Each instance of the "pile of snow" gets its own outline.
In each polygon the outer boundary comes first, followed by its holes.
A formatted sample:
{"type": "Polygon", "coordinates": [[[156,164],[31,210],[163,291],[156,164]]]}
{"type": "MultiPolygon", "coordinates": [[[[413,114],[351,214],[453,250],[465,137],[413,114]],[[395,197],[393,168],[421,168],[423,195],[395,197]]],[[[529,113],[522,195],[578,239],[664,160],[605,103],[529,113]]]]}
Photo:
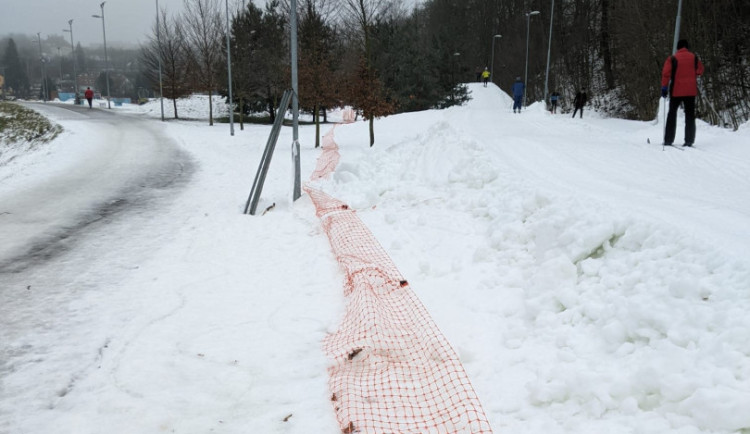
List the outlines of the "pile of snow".
{"type": "MultiPolygon", "coordinates": [[[[176,103],[178,118],[189,120],[207,120],[209,117],[209,96],[196,94],[189,97],[177,99],[176,103]]],[[[141,105],[124,103],[119,109],[123,111],[140,113],[152,117],[161,117],[162,103],[163,103],[164,114],[165,118],[170,119],[174,118],[175,105],[173,100],[166,98],[162,100],[155,98],[141,105]]],[[[214,118],[228,116],[229,110],[224,97],[212,95],[211,100],[214,118]]]]}

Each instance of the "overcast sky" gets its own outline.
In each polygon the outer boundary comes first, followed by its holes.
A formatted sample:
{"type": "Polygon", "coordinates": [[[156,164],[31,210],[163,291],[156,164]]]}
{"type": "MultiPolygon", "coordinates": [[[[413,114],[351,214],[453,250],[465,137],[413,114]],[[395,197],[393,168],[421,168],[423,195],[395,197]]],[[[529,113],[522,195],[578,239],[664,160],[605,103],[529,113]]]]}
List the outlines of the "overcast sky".
{"type": "MultiPolygon", "coordinates": [[[[43,40],[49,35],[55,34],[64,36],[69,41],[69,35],[61,31],[68,28],[68,20],[73,19],[74,42],[85,46],[102,44],[102,30],[101,21],[90,16],[101,14],[101,0],[0,0],[0,37],[13,33],[33,35],[40,31],[43,40]]],[[[106,24],[107,45],[116,46],[126,42],[135,45],[145,41],[155,20],[156,10],[156,0],[107,0],[104,9],[106,24]]],[[[182,10],[183,0],[158,0],[160,8],[167,9],[170,13],[182,10]]],[[[242,2],[242,0],[229,0],[230,8],[242,2]]],[[[255,4],[264,5],[266,0],[254,0],[255,4]]]]}

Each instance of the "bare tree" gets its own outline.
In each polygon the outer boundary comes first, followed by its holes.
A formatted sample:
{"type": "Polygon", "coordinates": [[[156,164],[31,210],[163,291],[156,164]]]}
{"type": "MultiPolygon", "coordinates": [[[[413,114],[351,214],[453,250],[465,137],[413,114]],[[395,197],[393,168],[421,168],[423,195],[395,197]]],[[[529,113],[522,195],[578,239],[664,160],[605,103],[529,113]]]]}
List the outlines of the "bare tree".
{"type": "Polygon", "coordinates": [[[147,45],[142,48],[141,58],[146,67],[144,73],[154,88],[158,88],[159,80],[158,73],[159,61],[161,58],[163,95],[173,101],[174,118],[178,120],[177,99],[190,95],[191,91],[189,86],[188,73],[189,55],[182,24],[178,18],[169,18],[165,9],[160,11],[161,17],[158,30],[155,23],[147,45]]]}
{"type": "Polygon", "coordinates": [[[208,93],[209,99],[209,125],[213,125],[213,113],[212,94],[218,82],[217,76],[220,69],[219,64],[223,57],[222,43],[223,29],[220,4],[218,0],[184,0],[185,11],[182,17],[184,24],[185,34],[191,56],[194,62],[194,78],[200,89],[208,93]]]}

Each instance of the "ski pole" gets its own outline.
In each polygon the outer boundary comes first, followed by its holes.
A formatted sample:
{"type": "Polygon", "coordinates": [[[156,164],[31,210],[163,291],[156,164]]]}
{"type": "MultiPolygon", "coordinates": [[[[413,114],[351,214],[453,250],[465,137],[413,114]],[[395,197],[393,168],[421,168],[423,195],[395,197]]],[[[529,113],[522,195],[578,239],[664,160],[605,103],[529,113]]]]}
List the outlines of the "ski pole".
{"type": "Polygon", "coordinates": [[[662,136],[663,140],[662,142],[663,146],[663,152],[665,149],[665,144],[666,124],[666,115],[667,97],[663,98],[663,132],[662,136]]]}

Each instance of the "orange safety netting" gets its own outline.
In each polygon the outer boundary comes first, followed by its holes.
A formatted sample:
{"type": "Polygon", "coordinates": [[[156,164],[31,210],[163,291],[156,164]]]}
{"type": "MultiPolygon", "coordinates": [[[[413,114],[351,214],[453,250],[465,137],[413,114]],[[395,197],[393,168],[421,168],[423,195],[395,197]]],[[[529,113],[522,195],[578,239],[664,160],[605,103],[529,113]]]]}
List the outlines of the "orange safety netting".
{"type": "MultiPolygon", "coordinates": [[[[324,340],[326,354],[334,360],[329,370],[331,398],[342,433],[491,433],[491,429],[480,403],[456,354],[394,264],[369,230],[346,204],[324,193],[308,183],[304,188],[311,198],[337,259],[344,268],[347,279],[345,293],[348,299],[345,317],[339,329],[324,340]]],[[[324,138],[321,155],[311,177],[312,181],[324,178],[332,173],[340,159],[332,129],[324,138]]]]}

